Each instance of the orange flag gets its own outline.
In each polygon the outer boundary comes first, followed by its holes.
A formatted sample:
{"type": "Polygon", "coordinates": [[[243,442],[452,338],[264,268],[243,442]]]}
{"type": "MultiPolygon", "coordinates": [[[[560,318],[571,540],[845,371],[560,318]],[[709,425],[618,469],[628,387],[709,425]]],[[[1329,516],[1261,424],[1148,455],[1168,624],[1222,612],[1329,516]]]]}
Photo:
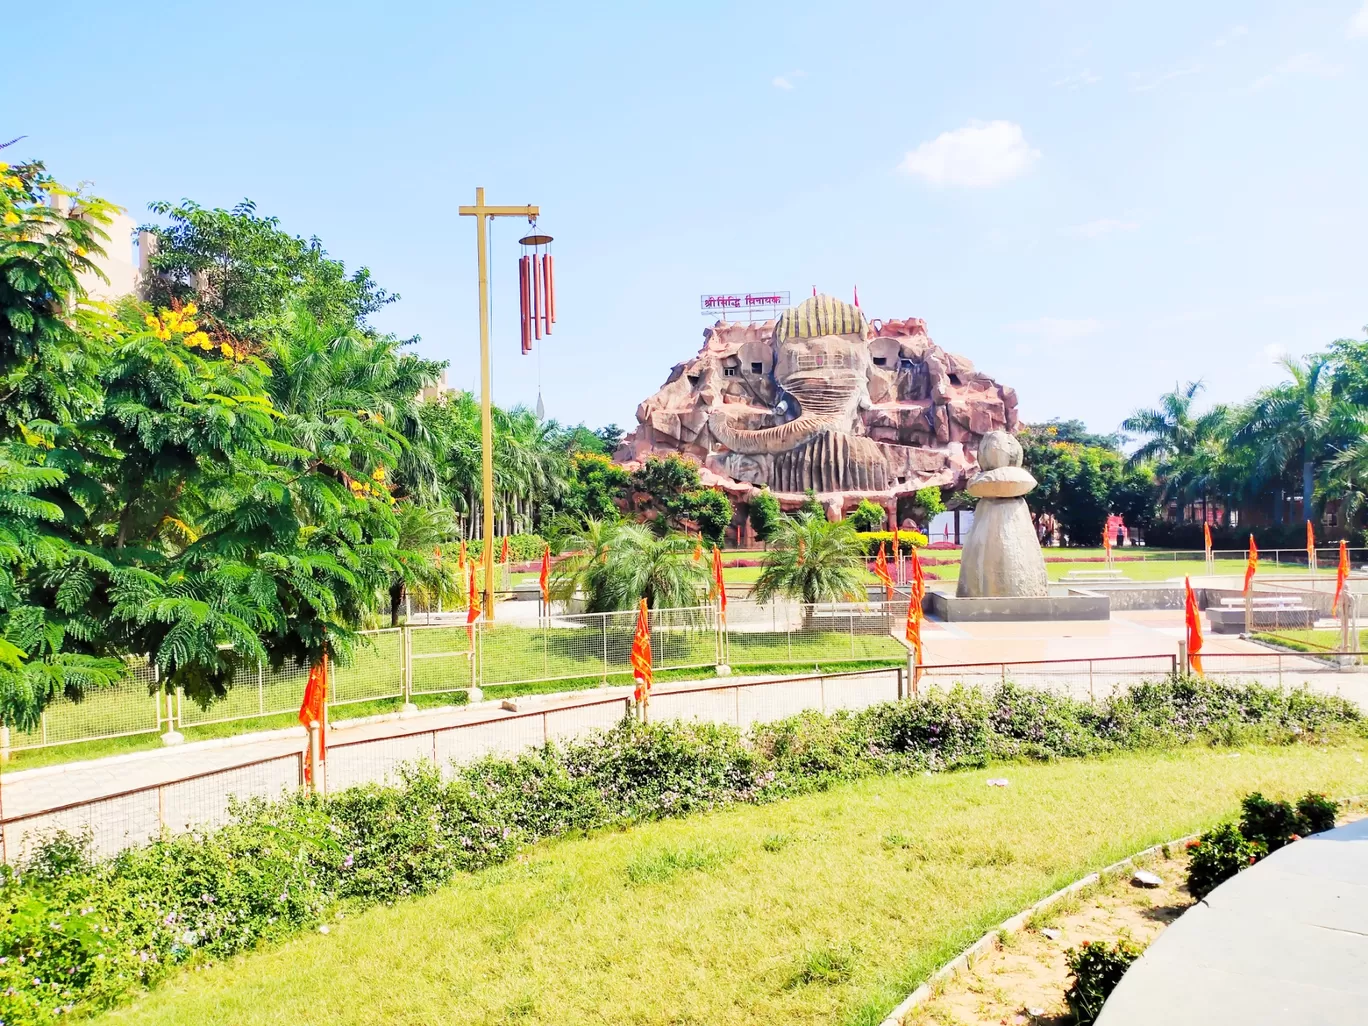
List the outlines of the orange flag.
{"type": "Polygon", "coordinates": [[[1254,537],[1251,532],[1243,589],[1245,594],[1249,593],[1258,563],[1258,550],[1254,537]]]}
{"type": "Polygon", "coordinates": [[[467,542],[463,539],[460,543],[458,559],[458,571],[463,572],[465,571],[467,560],[467,542]]]}
{"type": "Polygon", "coordinates": [[[440,566],[442,557],[441,550],[440,546],[434,546],[434,553],[437,564],[440,566]]]}
{"type": "Polygon", "coordinates": [[[545,548],[541,563],[539,578],[539,584],[542,597],[543,603],[549,607],[549,588],[550,556],[549,543],[545,548]]]}
{"type": "Polygon", "coordinates": [[[696,539],[693,554],[693,561],[698,562],[702,559],[703,552],[700,540],[696,539]]]}
{"type": "Polygon", "coordinates": [[[1345,583],[1349,576],[1350,568],[1346,541],[1342,539],[1339,548],[1339,560],[1336,578],[1336,586],[1332,608],[1332,616],[1336,614],[1339,602],[1345,583]]]}
{"type": "Polygon", "coordinates": [[[1206,555],[1210,558],[1213,548],[1212,537],[1209,524],[1204,522],[1203,526],[1204,530],[1204,544],[1206,555]]]}
{"type": "Polygon", "coordinates": [[[921,666],[924,662],[921,634],[922,610],[922,597],[914,583],[908,607],[905,635],[907,642],[912,645],[915,657],[914,666],[921,666]]]}
{"type": "Polygon", "coordinates": [[[467,615],[468,635],[473,645],[474,631],[474,624],[480,615],[479,594],[476,585],[475,563],[471,561],[468,567],[468,610],[467,615]]]}
{"type": "Polygon", "coordinates": [[[722,561],[720,551],[717,546],[713,546],[712,557],[713,581],[714,596],[719,602],[721,615],[725,620],[727,601],[723,573],[722,561]]]}
{"type": "Polygon", "coordinates": [[[913,595],[919,599],[924,599],[926,593],[925,580],[921,564],[915,548],[913,548],[910,555],[911,560],[912,588],[913,595]]]}
{"type": "Polygon", "coordinates": [[[1188,670],[1200,676],[1204,675],[1200,655],[1203,643],[1203,639],[1199,612],[1194,593],[1191,587],[1189,578],[1185,578],[1185,618],[1188,660],[1188,670]]]}
{"type": "Polygon", "coordinates": [[[894,586],[889,571],[883,542],[881,541],[875,562],[874,569],[875,576],[884,583],[887,599],[891,601],[894,591],[894,586]]]}
{"type": "Polygon", "coordinates": [[[900,556],[900,548],[899,529],[895,519],[892,534],[892,555],[894,559],[894,566],[895,570],[900,582],[902,567],[900,556]]]}
{"type": "Polygon", "coordinates": [[[500,561],[501,564],[507,564],[509,561],[509,541],[507,536],[505,536],[502,541],[500,561]]]}
{"type": "Polygon", "coordinates": [[[1312,521],[1308,519],[1306,522],[1306,547],[1308,558],[1308,569],[1315,569],[1315,550],[1316,546],[1313,526],[1312,521]]]}
{"type": "MultiPolygon", "coordinates": [[[[327,658],[325,654],[319,662],[311,667],[308,676],[302,704],[298,716],[299,720],[306,728],[315,721],[322,726],[326,724],[327,678],[327,658]]],[[[325,758],[326,746],[326,730],[320,732],[320,762],[325,758]]],[[[306,782],[311,782],[311,773],[310,760],[306,759],[304,769],[306,782]]]]}
{"type": "Polygon", "coordinates": [[[653,679],[649,618],[646,600],[642,598],[639,605],[637,621],[630,654],[630,661],[636,682],[635,699],[639,704],[648,698],[653,679]]]}

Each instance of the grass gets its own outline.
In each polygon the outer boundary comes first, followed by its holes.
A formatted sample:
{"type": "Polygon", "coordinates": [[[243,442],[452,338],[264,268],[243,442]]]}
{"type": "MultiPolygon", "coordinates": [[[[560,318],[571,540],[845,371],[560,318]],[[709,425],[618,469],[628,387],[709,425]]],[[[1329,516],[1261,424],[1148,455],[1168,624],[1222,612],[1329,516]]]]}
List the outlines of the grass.
{"type": "Polygon", "coordinates": [[[329,930],[176,977],[133,1006],[102,1017],[104,1023],[356,1024],[653,1024],[725,1026],[763,1022],[873,1026],[927,975],[995,923],[1075,878],[1144,847],[1207,827],[1236,810],[1239,797],[1251,790],[1292,797],[1312,788],[1342,795],[1366,789],[1368,744],[1346,746],[1187,750],[992,768],[943,775],[870,779],[800,798],[538,845],[510,864],[462,878],[432,896],[337,919],[329,930]],[[1008,776],[1007,788],[985,787],[989,776],[1008,776]]]}
{"type": "MultiPolygon", "coordinates": [[[[1340,650],[1341,632],[1337,629],[1281,629],[1276,632],[1258,632],[1253,635],[1255,639],[1296,651],[1312,653],[1340,650]]],[[[1358,650],[1363,652],[1365,643],[1368,638],[1368,631],[1360,631],[1358,635],[1358,650]]]]}

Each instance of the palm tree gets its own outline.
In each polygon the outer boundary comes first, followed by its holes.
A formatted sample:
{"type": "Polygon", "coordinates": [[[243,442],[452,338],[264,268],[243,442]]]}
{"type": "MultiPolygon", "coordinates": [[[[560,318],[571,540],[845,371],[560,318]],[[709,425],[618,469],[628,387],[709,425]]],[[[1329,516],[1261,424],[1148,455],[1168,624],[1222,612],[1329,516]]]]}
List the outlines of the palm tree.
{"type": "Polygon", "coordinates": [[[790,597],[809,605],[825,601],[855,600],[864,592],[865,570],[863,546],[849,520],[831,522],[814,514],[800,513],[794,516],[783,516],[770,541],[754,591],[755,600],[764,603],[776,596],[790,597]]]}
{"type": "Polygon", "coordinates": [[[455,560],[448,554],[444,559],[440,549],[455,537],[454,519],[449,510],[441,507],[426,507],[405,499],[399,503],[397,513],[398,536],[396,541],[399,557],[398,569],[391,575],[388,590],[390,626],[398,627],[406,595],[412,594],[427,602],[459,600],[463,593],[463,581],[455,560]]]}
{"type": "Polygon", "coordinates": [[[1333,441],[1342,435],[1354,412],[1333,393],[1329,359],[1320,353],[1299,360],[1287,356],[1280,362],[1292,380],[1260,391],[1245,410],[1242,424],[1233,437],[1236,442],[1249,445],[1258,453],[1258,466],[1270,477],[1279,477],[1300,471],[1304,516],[1312,518],[1315,479],[1318,466],[1330,455],[1333,441]]]}
{"type": "Polygon", "coordinates": [[[1183,503],[1200,497],[1205,505],[1218,467],[1222,464],[1224,443],[1229,434],[1229,410],[1220,404],[1200,415],[1195,415],[1193,409],[1195,398],[1205,385],[1196,380],[1163,395],[1157,408],[1137,410],[1122,422],[1122,430],[1141,436],[1146,441],[1129,456],[1133,465],[1147,464],[1153,466],[1161,484],[1160,499],[1183,503]]]}
{"type": "Polygon", "coordinates": [[[643,597],[650,608],[683,608],[703,603],[710,581],[710,563],[693,559],[694,541],[678,533],[659,537],[644,525],[625,522],[609,522],[590,519],[566,543],[574,553],[558,564],[551,595],[565,601],[577,593],[585,596],[587,612],[601,612],[630,609],[643,597]]]}

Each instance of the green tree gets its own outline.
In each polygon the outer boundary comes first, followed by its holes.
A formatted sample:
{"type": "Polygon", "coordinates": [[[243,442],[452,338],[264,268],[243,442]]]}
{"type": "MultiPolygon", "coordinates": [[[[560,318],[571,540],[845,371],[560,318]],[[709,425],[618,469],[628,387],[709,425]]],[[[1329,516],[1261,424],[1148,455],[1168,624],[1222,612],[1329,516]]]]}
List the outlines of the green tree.
{"type": "Polygon", "coordinates": [[[822,517],[801,513],[796,516],[782,518],[762,563],[762,569],[754,590],[755,600],[764,604],[779,595],[809,604],[829,601],[847,601],[862,598],[864,593],[865,567],[863,547],[850,520],[831,522],[822,517]]]}
{"type": "Polygon", "coordinates": [[[703,538],[713,545],[721,545],[725,530],[731,524],[735,514],[733,506],[726,494],[715,488],[699,489],[690,495],[689,514],[695,521],[703,538]]]}
{"type": "Polygon", "coordinates": [[[826,520],[826,510],[813,489],[807,489],[802,503],[796,513],[826,520]]]}
{"type": "Polygon", "coordinates": [[[887,513],[883,507],[865,498],[845,518],[850,521],[856,531],[864,533],[883,530],[887,519],[887,513]]]}
{"type": "Polygon", "coordinates": [[[748,505],[748,513],[751,525],[757,538],[764,542],[768,542],[778,528],[782,513],[778,500],[767,488],[763,488],[751,498],[748,505]]]}
{"type": "Polygon", "coordinates": [[[946,506],[942,498],[940,487],[930,486],[918,490],[915,494],[914,499],[916,507],[920,514],[920,520],[923,526],[929,528],[930,522],[934,517],[946,511],[946,506]]]}
{"type": "Polygon", "coordinates": [[[300,302],[323,323],[356,322],[399,298],[379,287],[364,267],[348,276],[343,263],[329,258],[317,239],[303,240],[280,230],[277,218],[259,216],[251,200],[245,200],[229,210],[204,208],[186,199],[178,205],[160,201],[149,205],[152,212],[168,219],[166,224],[155,223],[141,226],[156,235],[156,250],[149,263],[156,274],[145,283],[148,298],[156,307],[195,302],[205,318],[234,332],[252,334],[273,328],[293,303],[300,302]]]}
{"type": "Polygon", "coordinates": [[[633,609],[643,597],[651,608],[689,607],[703,603],[711,580],[710,563],[693,560],[694,541],[679,534],[657,535],[642,524],[588,520],[566,543],[572,554],[557,563],[551,594],[564,602],[577,594],[583,596],[589,613],[633,609]]]}
{"type": "Polygon", "coordinates": [[[1215,473],[1221,464],[1221,453],[1229,433],[1230,411],[1219,405],[1199,415],[1194,410],[1195,399],[1204,386],[1199,380],[1161,396],[1159,407],[1139,410],[1123,421],[1122,429],[1145,439],[1130,457],[1131,464],[1152,466],[1159,482],[1161,499],[1183,502],[1206,498],[1216,480],[1215,473]]]}
{"type": "Polygon", "coordinates": [[[1244,413],[1243,423],[1235,433],[1235,442],[1249,445],[1259,453],[1259,464],[1271,478],[1299,472],[1305,515],[1311,520],[1314,506],[1314,485],[1320,464],[1331,454],[1333,442],[1342,437],[1355,412],[1351,406],[1334,393],[1332,368],[1329,357],[1317,354],[1299,360],[1288,357],[1280,362],[1292,380],[1259,391],[1244,413]]]}

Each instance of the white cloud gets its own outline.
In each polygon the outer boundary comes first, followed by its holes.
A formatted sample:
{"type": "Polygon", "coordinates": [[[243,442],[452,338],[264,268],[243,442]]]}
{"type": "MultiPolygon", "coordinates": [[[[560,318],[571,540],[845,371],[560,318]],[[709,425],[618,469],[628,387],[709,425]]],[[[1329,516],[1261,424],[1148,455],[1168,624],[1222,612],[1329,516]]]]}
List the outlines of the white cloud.
{"type": "Polygon", "coordinates": [[[1094,74],[1088,68],[1077,73],[1060,79],[1052,83],[1055,88],[1063,87],[1074,90],[1101,82],[1101,76],[1094,74]]]}
{"type": "Polygon", "coordinates": [[[1009,331],[1032,336],[1046,344],[1067,344],[1095,334],[1103,328],[1102,322],[1094,318],[1069,319],[1065,318],[1042,317],[1032,320],[1013,323],[1007,326],[1009,331]]]}
{"type": "Polygon", "coordinates": [[[1365,0],[1363,7],[1355,14],[1348,25],[1347,34],[1352,38],[1368,38],[1368,0],[1365,0]]]}
{"type": "Polygon", "coordinates": [[[1342,66],[1329,64],[1313,53],[1300,53],[1286,60],[1270,73],[1262,76],[1249,85],[1249,91],[1257,91],[1270,85],[1282,78],[1295,75],[1306,75],[1323,78],[1330,78],[1340,76],[1344,70],[1342,66]]]}
{"type": "Polygon", "coordinates": [[[988,123],[973,121],[959,129],[948,131],[908,152],[898,169],[921,178],[936,186],[992,187],[1007,181],[1027,171],[1042,155],[1027,143],[1021,126],[1011,121],[997,120],[988,123]]]}
{"type": "Polygon", "coordinates": [[[1071,227],[1066,230],[1068,234],[1084,238],[1096,238],[1116,232],[1132,231],[1139,227],[1138,222],[1128,221],[1112,218],[1102,218],[1071,227]]]}
{"type": "Polygon", "coordinates": [[[1138,73],[1132,73],[1132,78],[1135,83],[1132,87],[1133,92],[1144,92],[1153,90],[1175,79],[1200,73],[1205,69],[1199,64],[1192,64],[1165,72],[1153,78],[1146,78],[1138,73]]]}
{"type": "Polygon", "coordinates": [[[806,72],[799,70],[789,72],[776,76],[772,80],[772,85],[782,90],[793,90],[796,86],[796,80],[806,77],[806,72]]]}

